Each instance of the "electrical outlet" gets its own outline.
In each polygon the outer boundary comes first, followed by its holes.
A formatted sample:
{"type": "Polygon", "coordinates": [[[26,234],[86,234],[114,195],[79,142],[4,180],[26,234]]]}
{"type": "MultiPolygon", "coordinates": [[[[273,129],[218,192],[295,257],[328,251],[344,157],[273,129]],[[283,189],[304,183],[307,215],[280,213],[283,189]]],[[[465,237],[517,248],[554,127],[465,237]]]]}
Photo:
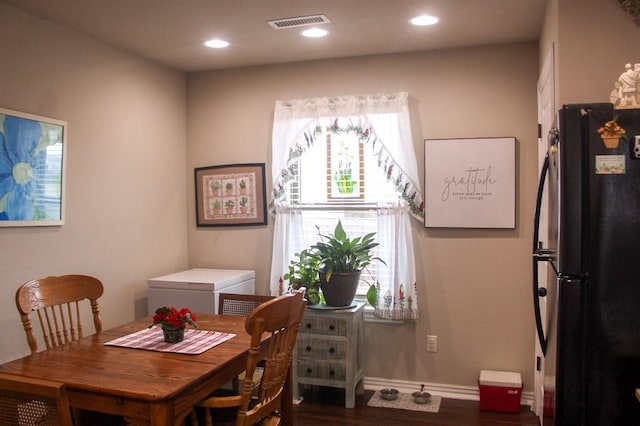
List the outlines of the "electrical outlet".
{"type": "Polygon", "coordinates": [[[430,352],[437,352],[437,336],[433,335],[428,335],[427,338],[427,351],[430,352]]]}

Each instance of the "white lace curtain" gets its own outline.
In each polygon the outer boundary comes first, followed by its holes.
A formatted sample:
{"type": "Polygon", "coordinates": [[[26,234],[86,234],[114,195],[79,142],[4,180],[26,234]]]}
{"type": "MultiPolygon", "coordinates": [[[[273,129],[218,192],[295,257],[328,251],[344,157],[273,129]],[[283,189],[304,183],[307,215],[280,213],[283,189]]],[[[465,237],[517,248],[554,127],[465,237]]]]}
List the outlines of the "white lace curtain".
{"type": "Polygon", "coordinates": [[[275,224],[272,255],[271,280],[271,293],[277,295],[283,291],[282,278],[295,254],[304,248],[301,213],[296,207],[289,204],[286,188],[292,177],[294,166],[299,159],[313,143],[317,130],[328,130],[336,133],[354,131],[364,143],[372,149],[387,177],[394,185],[400,197],[398,203],[378,209],[378,239],[393,242],[384,248],[385,252],[379,257],[389,259],[387,268],[380,267],[377,279],[379,300],[376,315],[383,318],[396,319],[417,319],[417,305],[415,268],[410,216],[424,221],[424,212],[410,125],[407,92],[386,95],[349,96],[282,101],[276,101],[272,139],[272,172],[273,190],[270,202],[270,211],[275,214],[275,224]]]}

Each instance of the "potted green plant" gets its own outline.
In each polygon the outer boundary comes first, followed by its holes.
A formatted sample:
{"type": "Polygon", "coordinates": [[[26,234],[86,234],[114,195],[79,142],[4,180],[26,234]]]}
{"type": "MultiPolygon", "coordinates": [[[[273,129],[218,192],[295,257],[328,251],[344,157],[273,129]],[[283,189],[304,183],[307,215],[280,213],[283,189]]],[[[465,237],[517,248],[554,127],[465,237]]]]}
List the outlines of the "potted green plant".
{"type": "Polygon", "coordinates": [[[373,256],[373,249],[380,244],[374,241],[375,233],[370,233],[350,239],[344,230],[339,220],[332,236],[318,233],[322,240],[312,245],[310,251],[319,264],[319,274],[320,286],[327,305],[339,307],[351,305],[359,283],[362,270],[375,260],[387,265],[380,257],[373,256]]]}
{"type": "Polygon", "coordinates": [[[220,188],[220,182],[215,180],[214,180],[210,182],[210,187],[214,195],[218,195],[217,194],[220,188]]]}
{"type": "Polygon", "coordinates": [[[293,291],[303,287],[306,288],[305,296],[309,305],[315,305],[321,302],[318,271],[319,269],[319,260],[309,249],[305,249],[295,254],[296,259],[290,261],[288,273],[284,274],[283,278],[289,281],[289,290],[293,291]]]}
{"type": "Polygon", "coordinates": [[[247,212],[247,208],[248,200],[246,197],[242,197],[239,203],[241,211],[241,213],[245,214],[247,212]]]}
{"type": "Polygon", "coordinates": [[[227,214],[231,214],[233,213],[233,209],[235,206],[235,202],[232,200],[227,200],[225,203],[226,210],[227,214]]]}
{"type": "Polygon", "coordinates": [[[219,200],[215,200],[213,204],[213,207],[214,215],[218,215],[220,213],[221,205],[220,201],[219,200]]]}

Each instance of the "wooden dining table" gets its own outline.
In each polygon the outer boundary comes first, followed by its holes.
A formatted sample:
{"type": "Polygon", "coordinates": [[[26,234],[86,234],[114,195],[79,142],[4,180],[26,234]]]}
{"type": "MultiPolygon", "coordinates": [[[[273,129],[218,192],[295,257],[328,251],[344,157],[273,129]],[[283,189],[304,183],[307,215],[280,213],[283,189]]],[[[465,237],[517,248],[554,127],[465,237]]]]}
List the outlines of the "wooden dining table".
{"type": "MultiPolygon", "coordinates": [[[[162,352],[107,345],[105,343],[148,327],[151,322],[151,316],[92,335],[56,348],[43,351],[0,365],[0,371],[22,376],[48,379],[65,383],[71,407],[123,416],[131,425],[181,425],[196,403],[244,371],[251,339],[244,329],[245,317],[210,314],[196,314],[199,329],[230,333],[236,336],[198,355],[162,352]]],[[[282,399],[282,420],[284,424],[293,425],[291,380],[290,373],[282,399]]],[[[265,337],[262,344],[265,351],[269,338],[265,337]]]]}

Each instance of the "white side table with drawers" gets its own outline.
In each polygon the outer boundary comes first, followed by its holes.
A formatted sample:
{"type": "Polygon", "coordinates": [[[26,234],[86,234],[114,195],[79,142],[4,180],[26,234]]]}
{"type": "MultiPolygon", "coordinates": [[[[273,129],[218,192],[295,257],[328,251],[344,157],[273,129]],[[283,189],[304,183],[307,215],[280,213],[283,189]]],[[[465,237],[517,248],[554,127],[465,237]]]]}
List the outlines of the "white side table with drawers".
{"type": "Polygon", "coordinates": [[[357,388],[363,389],[364,333],[364,304],[358,303],[355,307],[344,309],[323,309],[307,307],[301,327],[298,334],[296,348],[294,352],[292,370],[294,399],[298,400],[300,396],[300,385],[306,384],[340,388],[345,388],[345,408],[351,408],[355,407],[355,396],[357,388]]]}

